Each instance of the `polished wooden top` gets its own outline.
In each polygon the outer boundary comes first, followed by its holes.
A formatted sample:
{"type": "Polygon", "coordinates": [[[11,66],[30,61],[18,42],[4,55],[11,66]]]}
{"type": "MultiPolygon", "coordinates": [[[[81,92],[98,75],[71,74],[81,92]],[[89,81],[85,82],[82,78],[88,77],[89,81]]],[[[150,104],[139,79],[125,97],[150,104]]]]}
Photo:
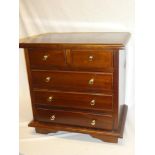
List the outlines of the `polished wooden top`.
{"type": "Polygon", "coordinates": [[[39,35],[26,38],[20,40],[19,46],[22,48],[29,47],[35,45],[40,45],[59,44],[96,44],[107,45],[124,46],[128,41],[130,37],[130,33],[126,32],[82,32],[80,33],[51,33],[41,34],[39,35]]]}

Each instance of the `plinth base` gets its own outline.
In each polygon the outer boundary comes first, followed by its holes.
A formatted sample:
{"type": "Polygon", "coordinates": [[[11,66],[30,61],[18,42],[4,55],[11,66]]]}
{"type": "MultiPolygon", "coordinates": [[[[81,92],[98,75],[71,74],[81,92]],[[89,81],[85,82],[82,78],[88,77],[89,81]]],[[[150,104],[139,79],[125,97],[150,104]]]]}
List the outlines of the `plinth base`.
{"type": "Polygon", "coordinates": [[[128,106],[127,105],[123,105],[122,110],[120,117],[120,120],[118,129],[115,131],[107,131],[99,129],[93,129],[81,127],[79,127],[67,125],[47,123],[43,122],[35,121],[34,120],[30,122],[28,126],[31,127],[35,127],[35,129],[37,133],[46,134],[53,132],[62,131],[76,132],[81,133],[87,134],[91,135],[91,136],[102,140],[103,141],[107,142],[116,143],[118,142],[118,138],[123,138],[123,134],[125,125],[126,118],[128,106]]]}

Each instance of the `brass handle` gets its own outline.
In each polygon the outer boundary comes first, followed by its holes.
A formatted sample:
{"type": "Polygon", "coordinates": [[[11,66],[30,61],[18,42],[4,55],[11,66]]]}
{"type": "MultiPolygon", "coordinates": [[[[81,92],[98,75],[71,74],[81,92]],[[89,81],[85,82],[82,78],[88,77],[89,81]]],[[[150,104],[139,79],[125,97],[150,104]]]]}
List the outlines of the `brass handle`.
{"type": "Polygon", "coordinates": [[[51,77],[46,77],[45,82],[49,82],[51,79],[51,77]]]}
{"type": "Polygon", "coordinates": [[[95,100],[91,100],[90,105],[94,106],[95,104],[95,100]]]}
{"type": "Polygon", "coordinates": [[[44,55],[42,60],[45,61],[47,60],[49,56],[48,55],[44,55]]]}
{"type": "Polygon", "coordinates": [[[91,125],[94,126],[95,126],[96,122],[95,120],[92,120],[91,125]]]}
{"type": "Polygon", "coordinates": [[[50,118],[51,121],[54,121],[55,119],[55,115],[52,115],[50,118]]]}
{"type": "Polygon", "coordinates": [[[93,61],[94,57],[92,55],[90,56],[89,57],[89,61],[93,61]]]}
{"type": "Polygon", "coordinates": [[[88,85],[93,85],[94,83],[94,78],[90,79],[88,83],[90,84],[88,85]]]}
{"type": "Polygon", "coordinates": [[[49,96],[47,100],[49,101],[47,102],[52,102],[53,98],[52,96],[49,96]]]}

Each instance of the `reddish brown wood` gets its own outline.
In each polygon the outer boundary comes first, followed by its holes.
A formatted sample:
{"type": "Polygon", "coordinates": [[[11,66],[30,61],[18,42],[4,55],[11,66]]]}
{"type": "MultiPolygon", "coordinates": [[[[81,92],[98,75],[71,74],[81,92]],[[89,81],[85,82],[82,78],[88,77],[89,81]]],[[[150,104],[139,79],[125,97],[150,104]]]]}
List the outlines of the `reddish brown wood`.
{"type": "Polygon", "coordinates": [[[69,68],[70,64],[71,66],[71,61],[70,52],[71,50],[70,49],[66,49],[66,62],[69,68]]]}
{"type": "Polygon", "coordinates": [[[119,102],[119,81],[120,65],[123,65],[119,61],[120,49],[125,49],[125,44],[129,37],[129,33],[83,33],[77,34],[71,33],[73,34],[47,34],[27,39],[21,42],[19,46],[25,48],[25,54],[28,74],[30,89],[32,103],[32,107],[34,120],[28,125],[36,128],[36,132],[43,133],[55,132],[60,130],[67,131],[85,133],[92,135],[92,136],[108,142],[117,142],[118,138],[123,136],[125,122],[127,110],[127,106],[122,106],[122,111],[119,102]],[[90,102],[95,98],[95,106],[90,106],[90,102]],[[51,95],[53,100],[52,102],[47,101],[51,95]]]}
{"type": "Polygon", "coordinates": [[[47,134],[52,132],[53,133],[57,132],[57,131],[50,129],[45,129],[39,128],[35,128],[36,133],[47,134]]]}
{"type": "Polygon", "coordinates": [[[36,120],[46,122],[56,123],[65,124],[80,126],[93,128],[97,128],[109,130],[112,130],[112,116],[107,114],[95,114],[79,112],[74,112],[66,110],[52,110],[40,108],[37,108],[36,117],[35,115],[36,120]]]}
{"type": "Polygon", "coordinates": [[[125,121],[127,113],[127,109],[128,109],[127,105],[123,105],[122,107],[121,116],[122,117],[119,121],[119,128],[117,130],[113,131],[109,131],[98,129],[93,129],[84,127],[80,127],[68,125],[57,124],[41,122],[36,121],[32,121],[29,123],[29,127],[33,127],[42,129],[42,134],[45,130],[45,133],[47,133],[59,131],[64,131],[77,132],[86,134],[90,134],[91,136],[102,140],[108,142],[117,143],[118,138],[123,138],[123,133],[125,125],[125,121]]]}
{"type": "Polygon", "coordinates": [[[105,50],[99,51],[101,50],[96,51],[92,50],[72,50],[71,53],[71,68],[76,68],[80,70],[90,70],[103,71],[108,69],[111,70],[113,69],[113,50],[105,50]]]}
{"type": "Polygon", "coordinates": [[[48,105],[54,107],[64,107],[80,109],[81,110],[86,109],[91,110],[108,111],[106,110],[112,111],[113,109],[113,95],[99,94],[81,93],[75,92],[49,91],[43,91],[37,90],[33,92],[34,94],[35,101],[33,102],[36,104],[43,104],[48,105]]]}
{"type": "Polygon", "coordinates": [[[28,52],[29,54],[28,49],[25,48],[24,51],[25,58],[26,62],[26,66],[28,79],[30,93],[31,99],[31,104],[32,108],[33,118],[35,118],[35,108],[33,102],[34,104],[34,97],[32,91],[32,87],[33,89],[32,84],[32,79],[30,67],[30,63],[28,54],[28,52]]]}
{"type": "Polygon", "coordinates": [[[29,57],[31,68],[36,69],[44,69],[59,68],[64,67],[66,66],[65,57],[65,51],[63,50],[54,50],[41,48],[39,49],[31,48],[33,49],[29,49],[29,57]]]}
{"type": "Polygon", "coordinates": [[[118,128],[118,116],[119,118],[118,114],[119,116],[118,112],[119,108],[118,109],[119,105],[118,101],[119,89],[118,90],[119,82],[119,78],[118,80],[119,74],[119,52],[118,50],[114,52],[114,71],[113,78],[114,76],[113,80],[114,78],[113,82],[114,90],[113,88],[114,93],[113,97],[114,107],[114,130],[117,130],[118,128]]]}
{"type": "Polygon", "coordinates": [[[77,91],[86,91],[103,92],[104,90],[111,91],[112,91],[113,85],[112,77],[112,73],[95,73],[77,72],[73,72],[67,71],[69,72],[55,71],[34,71],[33,69],[32,74],[32,79],[33,87],[36,88],[56,89],[58,90],[77,91]],[[46,78],[50,77],[48,78],[50,78],[49,82],[46,82],[46,78]],[[89,84],[90,79],[91,80],[95,81],[91,84],[89,84]]]}

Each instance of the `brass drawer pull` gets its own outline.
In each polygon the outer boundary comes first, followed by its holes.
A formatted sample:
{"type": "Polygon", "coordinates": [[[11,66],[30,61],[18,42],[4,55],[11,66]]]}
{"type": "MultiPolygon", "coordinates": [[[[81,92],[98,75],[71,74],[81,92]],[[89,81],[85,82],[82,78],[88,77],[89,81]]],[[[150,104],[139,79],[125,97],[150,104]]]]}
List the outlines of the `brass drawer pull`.
{"type": "Polygon", "coordinates": [[[91,100],[90,105],[93,106],[95,105],[95,100],[91,100]]]}
{"type": "Polygon", "coordinates": [[[51,79],[51,77],[46,77],[45,82],[49,82],[51,79]]]}
{"type": "Polygon", "coordinates": [[[93,61],[94,57],[92,55],[90,56],[89,57],[89,61],[93,61]]]}
{"type": "Polygon", "coordinates": [[[96,122],[95,120],[92,120],[91,125],[94,126],[95,126],[96,122]]]}
{"type": "Polygon", "coordinates": [[[52,115],[50,118],[51,121],[54,121],[55,119],[55,115],[52,115]]]}
{"type": "Polygon", "coordinates": [[[88,83],[90,84],[88,85],[93,85],[94,83],[94,78],[90,79],[88,83]]]}
{"type": "Polygon", "coordinates": [[[42,60],[45,61],[47,60],[49,56],[48,55],[44,55],[42,60]]]}
{"type": "Polygon", "coordinates": [[[52,96],[49,96],[47,100],[48,102],[52,102],[53,98],[52,96]]]}

